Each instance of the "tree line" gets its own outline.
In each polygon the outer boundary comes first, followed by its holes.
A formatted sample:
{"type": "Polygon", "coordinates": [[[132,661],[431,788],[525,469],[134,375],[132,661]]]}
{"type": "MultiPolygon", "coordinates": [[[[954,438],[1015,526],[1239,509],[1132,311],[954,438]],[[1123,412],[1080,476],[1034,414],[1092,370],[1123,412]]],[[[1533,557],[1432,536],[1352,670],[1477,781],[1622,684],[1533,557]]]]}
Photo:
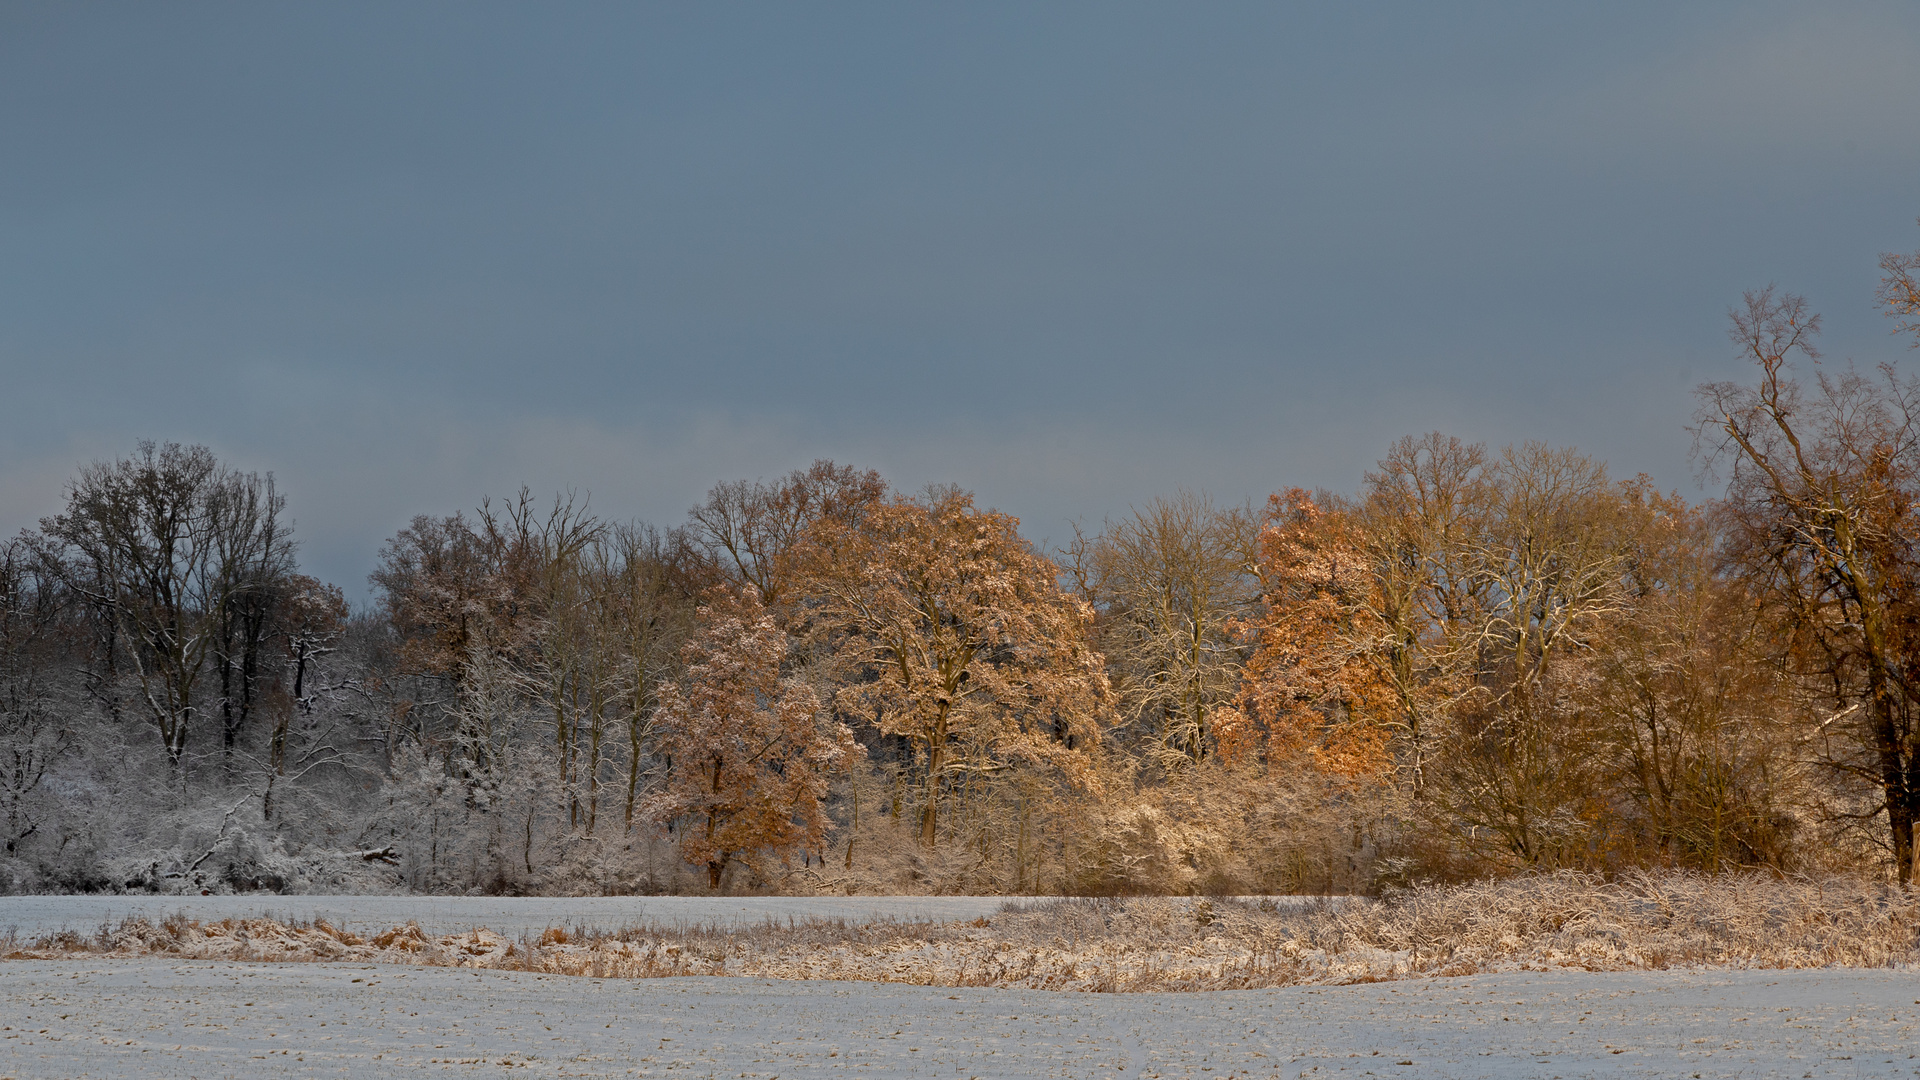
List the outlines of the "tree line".
{"type": "MultiPolygon", "coordinates": [[[[417,516],[379,550],[372,606],[355,612],[340,589],[305,575],[274,479],[230,469],[204,448],[150,444],[77,473],[61,511],[0,547],[0,888],[49,890],[814,891],[1042,892],[1356,891],[1535,869],[1665,866],[1913,874],[1920,795],[1919,382],[1888,365],[1875,372],[1815,365],[1819,319],[1802,299],[1770,289],[1747,294],[1729,325],[1750,379],[1699,387],[1693,429],[1699,459],[1725,491],[1696,504],[1568,448],[1531,442],[1496,449],[1436,433],[1399,439],[1351,493],[1282,489],[1261,505],[1222,505],[1195,491],[1152,499],[1048,552],[954,486],[900,493],[874,472],[825,461],[775,480],[722,482],[674,528],[599,519],[582,498],[519,496],[448,517],[417,516]]],[[[1901,333],[1920,341],[1920,254],[1885,256],[1880,298],[1901,333]]]]}

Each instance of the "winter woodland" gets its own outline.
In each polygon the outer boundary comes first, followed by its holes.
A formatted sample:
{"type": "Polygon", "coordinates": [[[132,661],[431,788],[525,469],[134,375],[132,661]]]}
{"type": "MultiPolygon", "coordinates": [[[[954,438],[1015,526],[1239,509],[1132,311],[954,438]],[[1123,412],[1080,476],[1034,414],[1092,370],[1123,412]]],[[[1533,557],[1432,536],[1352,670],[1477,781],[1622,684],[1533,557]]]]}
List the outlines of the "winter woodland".
{"type": "MultiPolygon", "coordinates": [[[[1495,449],[1439,434],[1401,438],[1350,493],[1283,488],[1262,505],[1222,505],[1195,491],[1156,497],[1048,552],[957,487],[900,493],[873,472],[825,461],[770,482],[726,481],[672,527],[601,520],[582,498],[514,496],[463,515],[415,518],[379,549],[372,604],[356,611],[339,587],[302,574],[283,495],[270,477],[236,471],[199,446],[141,444],[127,457],[80,467],[61,506],[0,550],[0,892],[834,893],[1352,893],[1545,869],[1847,871],[1911,879],[1920,788],[1920,383],[1899,371],[1813,365],[1819,320],[1799,298],[1764,290],[1734,309],[1730,337],[1751,366],[1747,380],[1698,388],[1695,439],[1721,497],[1693,504],[1568,448],[1532,443],[1495,449]]],[[[1920,343],[1920,254],[1887,256],[1881,298],[1902,332],[1920,343]]]]}

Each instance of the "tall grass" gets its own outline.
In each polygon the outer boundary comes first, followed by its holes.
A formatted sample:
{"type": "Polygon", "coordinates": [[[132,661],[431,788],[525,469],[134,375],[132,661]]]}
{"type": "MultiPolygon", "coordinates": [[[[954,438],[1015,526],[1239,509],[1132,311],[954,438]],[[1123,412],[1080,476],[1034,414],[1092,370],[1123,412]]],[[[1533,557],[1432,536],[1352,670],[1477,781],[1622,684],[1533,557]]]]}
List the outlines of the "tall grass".
{"type": "Polygon", "coordinates": [[[955,922],[788,920],[749,926],[643,924],[612,931],[556,927],[512,941],[483,929],[433,937],[412,924],[365,937],[327,925],[251,920],[199,923],[177,916],[158,923],[132,919],[89,936],[71,933],[28,941],[0,938],[0,954],[10,958],[160,955],[187,958],[282,961],[352,960],[625,978],[719,975],[1090,991],[1198,990],[1357,982],[1518,970],[1628,970],[1682,967],[1902,967],[1920,961],[1920,903],[1909,893],[1859,879],[1668,873],[1637,874],[1612,881],[1572,872],[1412,890],[1383,899],[1195,898],[1063,899],[1008,905],[990,919],[955,922]]]}

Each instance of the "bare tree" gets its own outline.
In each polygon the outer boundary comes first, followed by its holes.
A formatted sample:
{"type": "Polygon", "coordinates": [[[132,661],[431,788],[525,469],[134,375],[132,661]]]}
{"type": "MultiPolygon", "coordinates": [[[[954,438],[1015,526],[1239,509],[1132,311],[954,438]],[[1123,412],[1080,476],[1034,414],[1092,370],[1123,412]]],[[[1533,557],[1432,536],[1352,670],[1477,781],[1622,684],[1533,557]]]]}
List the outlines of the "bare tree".
{"type": "Polygon", "coordinates": [[[1889,253],[1883,255],[1880,264],[1884,274],[1877,296],[1887,307],[1887,315],[1896,320],[1896,333],[1910,333],[1914,335],[1913,348],[1920,348],[1920,250],[1909,254],[1889,253]]]}
{"type": "MultiPolygon", "coordinates": [[[[607,617],[605,525],[589,513],[586,504],[569,494],[556,497],[548,513],[538,514],[525,488],[505,512],[508,545],[524,568],[527,638],[524,659],[528,684],[537,687],[552,718],[558,779],[569,827],[591,830],[597,807],[603,733],[612,698],[615,663],[603,630],[607,617]]],[[[494,530],[493,519],[483,511],[483,520],[494,530]]]]}
{"type": "Polygon", "coordinates": [[[1376,581],[1381,629],[1380,664],[1397,700],[1397,716],[1386,721],[1398,728],[1405,741],[1405,771],[1415,797],[1425,793],[1429,759],[1442,737],[1451,708],[1472,688],[1475,630],[1488,603],[1488,582],[1470,556],[1490,506],[1485,447],[1437,433],[1399,439],[1365,479],[1365,494],[1358,511],[1376,581]]]}
{"type": "Polygon", "coordinates": [[[1170,498],[1155,498],[1106,530],[1084,550],[1078,575],[1083,590],[1100,609],[1097,641],[1115,675],[1115,691],[1126,715],[1151,727],[1156,755],[1166,764],[1201,761],[1212,743],[1208,720],[1215,709],[1234,698],[1249,650],[1234,631],[1235,621],[1248,615],[1260,592],[1254,568],[1258,527],[1252,512],[1244,507],[1218,507],[1204,494],[1182,492],[1170,498]]]}
{"type": "MultiPolygon", "coordinates": [[[[294,570],[291,545],[261,544],[252,549],[223,552],[220,560],[233,567],[241,586],[232,591],[222,609],[216,641],[215,659],[219,666],[222,749],[229,769],[241,736],[267,688],[278,684],[280,658],[269,643],[284,632],[283,620],[292,597],[294,570]]],[[[247,546],[251,541],[243,535],[227,534],[221,538],[224,544],[247,546]]],[[[272,477],[267,478],[268,496],[272,495],[272,477]]]]}
{"type": "Polygon", "coordinates": [[[670,682],[678,662],[677,651],[690,629],[695,610],[694,598],[712,585],[699,570],[704,563],[693,555],[689,539],[678,530],[664,533],[647,525],[615,526],[609,540],[617,552],[618,576],[609,584],[615,591],[610,599],[617,609],[617,627],[623,635],[626,754],[624,828],[631,832],[654,734],[654,722],[662,689],[670,682]]]}
{"type": "Polygon", "coordinates": [[[69,719],[58,696],[57,665],[67,650],[57,583],[40,574],[43,566],[23,539],[0,542],[0,846],[9,857],[19,855],[22,844],[38,831],[43,819],[35,798],[49,769],[76,746],[69,719]]]}
{"type": "Polygon", "coordinates": [[[769,608],[777,610],[784,601],[795,569],[790,555],[809,527],[818,520],[831,519],[850,523],[885,497],[887,488],[877,471],[862,471],[822,459],[805,470],[796,470],[777,483],[734,481],[715,485],[706,503],[690,510],[691,534],[735,582],[755,587],[769,608]]]}
{"type": "Polygon", "coordinates": [[[42,531],[54,547],[67,587],[91,606],[112,629],[116,645],[111,657],[129,665],[142,704],[176,770],[183,767],[190,733],[204,707],[202,680],[210,661],[222,658],[223,635],[236,608],[252,603],[292,566],[292,540],[280,517],[284,504],[269,477],[239,473],[220,464],[206,447],[144,442],[130,458],[87,466],[69,489],[67,512],[42,521],[42,531]]]}
{"type": "Polygon", "coordinates": [[[318,695],[317,677],[322,659],[335,652],[337,643],[348,627],[349,610],[342,590],[302,574],[292,574],[287,582],[285,607],[282,616],[286,666],[291,669],[291,688],[276,703],[268,748],[268,777],[263,799],[263,818],[273,818],[275,787],[288,773],[289,735],[295,716],[312,717],[318,695]]]}
{"type": "Polygon", "coordinates": [[[1853,370],[1819,372],[1810,393],[1789,375],[1790,358],[1818,359],[1812,342],[1821,322],[1801,298],[1769,289],[1749,293],[1732,314],[1731,339],[1758,369],[1757,384],[1714,383],[1700,387],[1695,429],[1697,450],[1708,466],[1728,473],[1726,513],[1730,551],[1788,635],[1789,653],[1801,673],[1826,688],[1835,711],[1816,730],[1829,767],[1877,786],[1876,812],[1886,814],[1889,853],[1902,886],[1914,875],[1914,825],[1920,813],[1919,651],[1913,638],[1916,584],[1914,499],[1920,491],[1920,384],[1884,366],[1876,380],[1853,370]]]}
{"type": "Polygon", "coordinates": [[[523,660],[537,632],[537,563],[528,537],[516,535],[510,522],[485,502],[475,520],[458,513],[444,518],[417,516],[382,548],[378,567],[369,577],[398,642],[396,681],[393,715],[399,738],[418,741],[426,752],[462,746],[477,749],[485,745],[462,733],[452,711],[463,695],[463,680],[474,671],[497,675],[503,662],[523,660]],[[447,747],[437,746],[442,736],[452,736],[447,747]],[[482,650],[497,655],[477,660],[482,650]]]}
{"type": "Polygon", "coordinates": [[[1532,443],[1506,449],[1488,468],[1489,510],[1483,529],[1468,545],[1469,564],[1483,583],[1484,606],[1470,639],[1476,658],[1472,694],[1456,703],[1453,737],[1448,745],[1446,807],[1470,826],[1491,832],[1512,855],[1529,864],[1581,862],[1591,826],[1595,740],[1566,691],[1591,642],[1628,610],[1627,570],[1649,520],[1644,499],[1635,498],[1634,486],[1610,482],[1603,464],[1571,450],[1532,443]]]}
{"type": "Polygon", "coordinates": [[[1773,623],[1741,577],[1720,573],[1718,536],[1708,515],[1673,496],[1646,493],[1654,521],[1630,560],[1626,594],[1628,610],[1584,638],[1585,670],[1573,689],[1576,707],[1591,717],[1583,726],[1597,735],[1596,780],[1621,793],[1610,806],[1622,821],[1614,855],[1618,860],[1671,862],[1709,870],[1762,866],[1786,873],[1807,862],[1794,849],[1801,823],[1818,800],[1792,731],[1792,718],[1807,702],[1778,664],[1773,623]]]}
{"type": "Polygon", "coordinates": [[[1243,699],[1270,739],[1305,743],[1325,770],[1353,776],[1372,772],[1382,734],[1391,733],[1411,791],[1446,829],[1528,863],[1567,861],[1583,832],[1591,774],[1583,757],[1595,745],[1565,691],[1590,638],[1626,609],[1625,572],[1648,519],[1638,486],[1610,482],[1602,465],[1571,450],[1526,443],[1489,458],[1482,449],[1437,435],[1400,441],[1369,479],[1368,499],[1347,511],[1325,512],[1299,492],[1276,497],[1261,565],[1266,597],[1260,642],[1243,699]]]}

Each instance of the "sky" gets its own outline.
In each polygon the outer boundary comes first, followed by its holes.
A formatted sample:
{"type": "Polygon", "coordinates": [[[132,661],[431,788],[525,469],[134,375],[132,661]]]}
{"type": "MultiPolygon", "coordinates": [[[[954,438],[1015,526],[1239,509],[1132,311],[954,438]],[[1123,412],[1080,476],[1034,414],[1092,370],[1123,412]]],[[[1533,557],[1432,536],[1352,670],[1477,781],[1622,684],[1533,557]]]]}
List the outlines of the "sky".
{"type": "Polygon", "coordinates": [[[1741,291],[1777,282],[1825,313],[1827,364],[1918,361],[1874,305],[1880,253],[1920,249],[1920,4],[1124,4],[73,4],[8,0],[0,20],[0,535],[53,515],[82,463],[129,454],[140,439],[206,444],[239,469],[274,473],[300,537],[303,568],[362,598],[381,543],[416,514],[471,510],[485,497],[575,489],[604,517],[676,524],[717,480],[775,477],[822,456],[879,470],[900,489],[958,483],[1045,543],[1186,486],[1232,503],[1292,485],[1350,490],[1398,435],[1436,430],[1496,446],[1535,438],[1573,446],[1694,499],[1712,493],[1690,457],[1694,385],[1746,375],[1724,332],[1741,291]]]}

